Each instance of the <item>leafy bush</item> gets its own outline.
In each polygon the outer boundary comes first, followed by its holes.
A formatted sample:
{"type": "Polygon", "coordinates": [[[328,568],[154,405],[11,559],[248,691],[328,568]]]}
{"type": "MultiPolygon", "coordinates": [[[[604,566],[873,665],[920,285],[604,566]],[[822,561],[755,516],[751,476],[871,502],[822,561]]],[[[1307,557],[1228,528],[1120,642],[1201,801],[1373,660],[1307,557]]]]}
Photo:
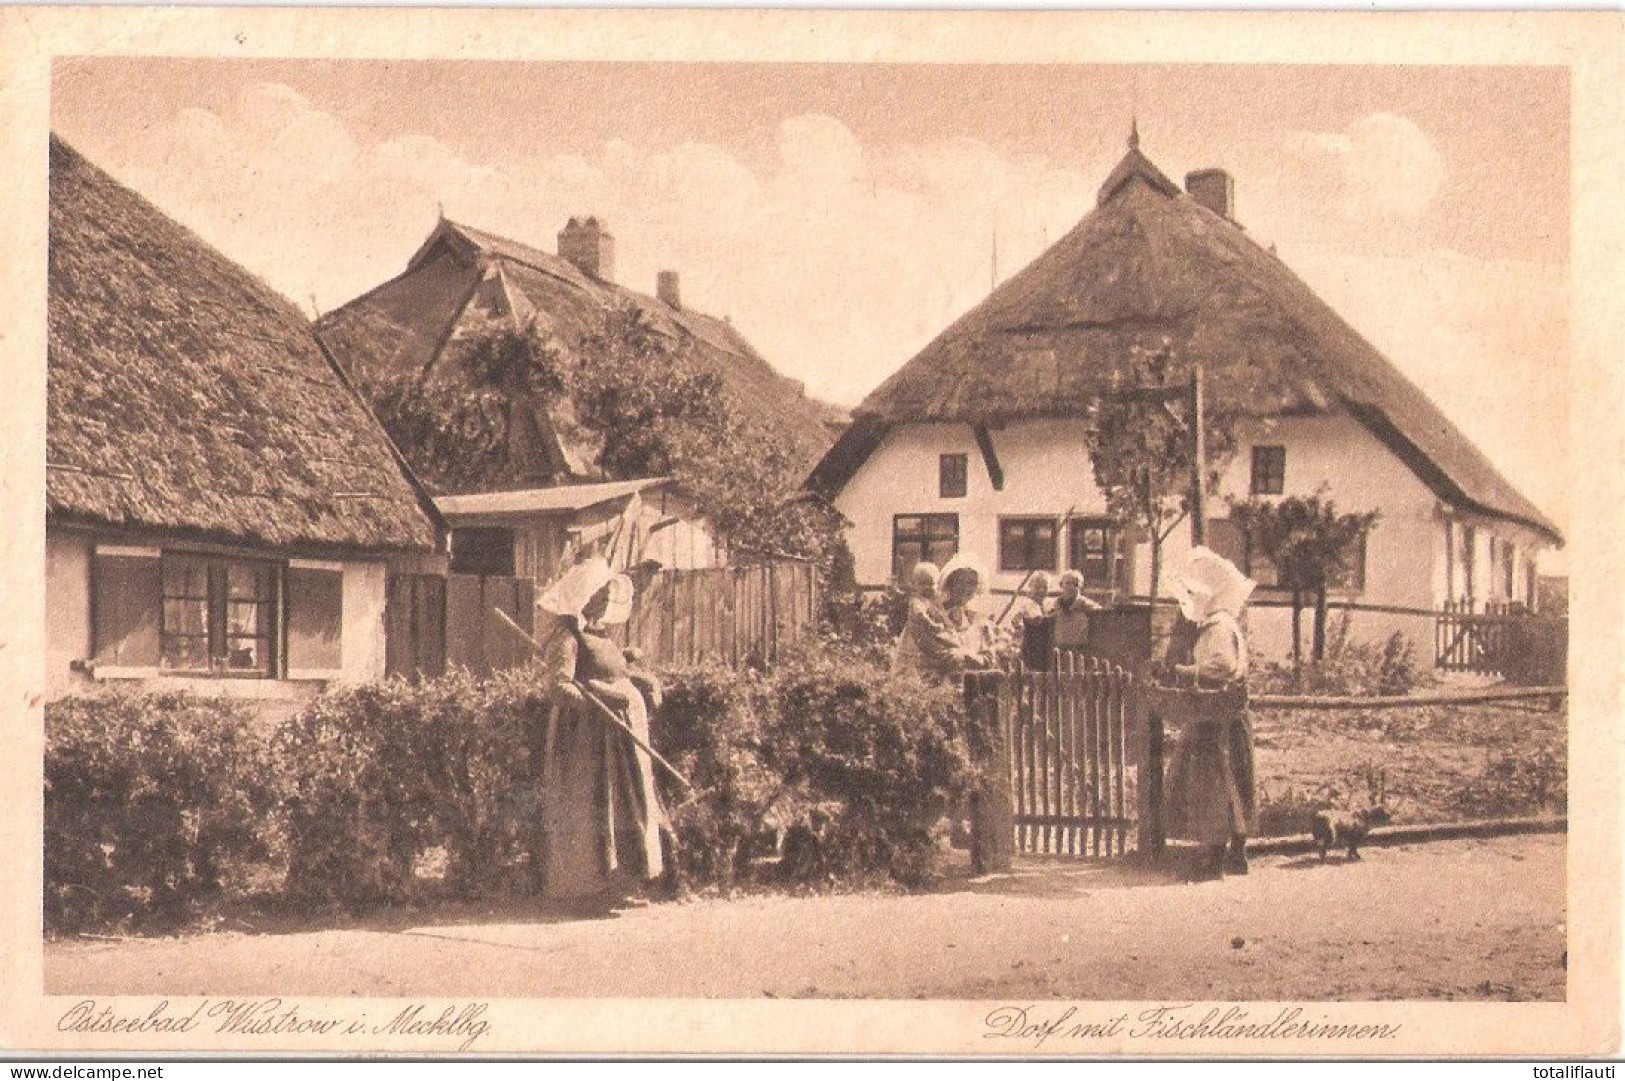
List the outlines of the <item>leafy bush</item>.
{"type": "Polygon", "coordinates": [[[797,797],[763,760],[764,716],[771,705],[764,678],[753,672],[739,672],[716,664],[677,670],[668,674],[664,703],[652,732],[657,749],[692,781],[694,790],[686,793],[667,787],[673,797],[668,806],[677,838],[674,871],[679,888],[733,887],[744,872],[754,844],[797,818],[797,797]]]}
{"type": "MultiPolygon", "coordinates": [[[[333,689],[265,735],[237,703],[172,694],[65,699],[48,707],[46,822],[47,917],[62,931],[122,921],[131,926],[178,926],[207,912],[212,904],[258,894],[307,906],[473,898],[534,889],[537,742],[545,725],[547,689],[533,670],[519,669],[481,681],[462,671],[415,683],[397,680],[333,689]]],[[[794,880],[821,885],[888,877],[911,886],[933,875],[944,818],[963,805],[974,781],[978,734],[969,728],[958,689],[891,675],[884,665],[855,648],[818,647],[765,673],[702,666],[669,673],[666,702],[652,728],[657,748],[695,783],[691,794],[666,785],[678,845],[673,870],[682,887],[730,889],[775,837],[792,837],[781,865],[794,880]]]]}
{"type": "Polygon", "coordinates": [[[804,843],[787,856],[788,872],[804,880],[858,878],[884,872],[903,885],[918,885],[933,876],[944,817],[957,811],[972,790],[976,777],[973,756],[978,734],[971,731],[958,687],[925,683],[912,674],[897,675],[854,652],[822,648],[789,660],[775,673],[768,759],[787,783],[803,787],[808,816],[798,825],[804,843]]]}
{"type": "Polygon", "coordinates": [[[465,898],[487,895],[507,884],[517,867],[525,866],[537,805],[529,765],[546,706],[542,689],[521,669],[481,683],[461,670],[420,684],[394,680],[329,691],[280,728],[273,746],[285,785],[290,846],[287,896],[304,901],[385,902],[431,893],[465,898]],[[443,876],[418,874],[428,853],[444,854],[443,876]]]}
{"type": "Polygon", "coordinates": [[[45,711],[44,902],[47,927],[65,932],[115,924],[132,929],[168,929],[209,914],[224,903],[276,885],[280,839],[273,813],[276,800],[264,743],[241,704],[178,693],[142,694],[110,693],[65,698],[48,704],[45,711]]]}
{"type": "Polygon", "coordinates": [[[745,874],[747,857],[764,834],[784,837],[783,875],[814,886],[887,877],[907,885],[919,885],[934,874],[943,820],[963,803],[974,782],[975,733],[969,730],[958,688],[925,684],[914,677],[896,677],[861,649],[826,644],[787,659],[770,674],[740,673],[718,667],[674,672],[655,735],[659,749],[689,774],[697,787],[692,799],[673,813],[681,847],[679,861],[685,886],[732,886],[745,874]]]}
{"type": "Polygon", "coordinates": [[[1255,693],[1301,694],[1335,696],[1394,696],[1408,694],[1429,684],[1432,676],[1419,662],[1414,644],[1402,632],[1395,632],[1383,644],[1349,642],[1341,635],[1333,633],[1333,646],[1323,660],[1303,664],[1296,672],[1290,663],[1268,663],[1258,667],[1250,683],[1255,693]]]}
{"type": "Polygon", "coordinates": [[[1525,747],[1514,753],[1491,754],[1483,773],[1464,780],[1451,795],[1451,810],[1463,818],[1491,818],[1532,814],[1565,813],[1567,808],[1567,780],[1566,757],[1559,747],[1525,747]]]}

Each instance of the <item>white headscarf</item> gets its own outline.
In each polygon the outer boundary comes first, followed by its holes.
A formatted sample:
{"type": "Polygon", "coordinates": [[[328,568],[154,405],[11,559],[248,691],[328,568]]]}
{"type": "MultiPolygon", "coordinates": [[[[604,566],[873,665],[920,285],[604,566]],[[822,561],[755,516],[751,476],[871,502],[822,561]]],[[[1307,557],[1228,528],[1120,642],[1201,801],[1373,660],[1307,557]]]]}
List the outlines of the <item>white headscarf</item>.
{"type": "Polygon", "coordinates": [[[1186,570],[1175,584],[1182,614],[1192,622],[1200,624],[1221,613],[1239,618],[1256,584],[1228,560],[1205,546],[1198,546],[1192,550],[1186,570]]]}
{"type": "Polygon", "coordinates": [[[934,596],[940,579],[940,571],[936,565],[928,561],[919,561],[911,570],[908,577],[908,587],[910,592],[922,596],[934,596]]]}
{"type": "Polygon", "coordinates": [[[951,577],[958,572],[964,571],[974,574],[976,582],[975,596],[985,592],[987,585],[987,576],[978,559],[970,553],[962,551],[953,556],[942,567],[938,584],[945,590],[951,577]]]}
{"type": "Polygon", "coordinates": [[[595,555],[571,567],[542,593],[536,603],[537,608],[555,617],[581,619],[582,610],[596,594],[607,586],[609,590],[609,603],[599,622],[609,625],[623,623],[629,618],[634,588],[628,576],[612,572],[606,560],[595,555]]]}

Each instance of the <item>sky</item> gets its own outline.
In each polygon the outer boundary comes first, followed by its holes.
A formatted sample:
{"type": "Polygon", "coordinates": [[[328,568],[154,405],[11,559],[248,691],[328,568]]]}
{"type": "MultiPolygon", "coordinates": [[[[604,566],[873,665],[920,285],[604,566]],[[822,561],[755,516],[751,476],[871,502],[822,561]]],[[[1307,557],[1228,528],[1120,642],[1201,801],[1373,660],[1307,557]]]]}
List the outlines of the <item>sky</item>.
{"type": "Polygon", "coordinates": [[[1171,177],[1218,165],[1235,175],[1237,219],[1414,380],[1561,527],[1568,518],[1569,87],[1563,69],[1296,66],[687,64],[305,61],[81,58],[58,60],[53,79],[52,128],[89,158],[308,310],[327,311],[400,272],[440,215],[552,250],[568,216],[596,214],[616,235],[618,282],[651,294],[659,269],[680,271],[684,304],[731,320],[772,364],[827,400],[850,406],[1085,215],[1137,119],[1144,151],[1171,177]]]}

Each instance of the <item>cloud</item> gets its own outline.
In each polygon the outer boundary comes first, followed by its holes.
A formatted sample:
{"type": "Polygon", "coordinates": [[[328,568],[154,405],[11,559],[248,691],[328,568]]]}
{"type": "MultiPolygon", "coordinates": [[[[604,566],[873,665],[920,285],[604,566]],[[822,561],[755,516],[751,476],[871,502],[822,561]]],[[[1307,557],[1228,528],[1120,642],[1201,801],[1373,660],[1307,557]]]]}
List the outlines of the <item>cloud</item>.
{"type": "Polygon", "coordinates": [[[1376,247],[1411,234],[1429,211],[1447,179],[1444,159],[1426,133],[1412,120],[1388,112],[1364,115],[1339,132],[1295,132],[1285,135],[1268,168],[1261,171],[1260,183],[1275,196],[1287,196],[1284,206],[1270,208],[1273,214],[1290,218],[1294,207],[1299,211],[1298,220],[1284,222],[1287,230],[1324,239],[1328,228],[1351,240],[1367,237],[1376,247]]]}

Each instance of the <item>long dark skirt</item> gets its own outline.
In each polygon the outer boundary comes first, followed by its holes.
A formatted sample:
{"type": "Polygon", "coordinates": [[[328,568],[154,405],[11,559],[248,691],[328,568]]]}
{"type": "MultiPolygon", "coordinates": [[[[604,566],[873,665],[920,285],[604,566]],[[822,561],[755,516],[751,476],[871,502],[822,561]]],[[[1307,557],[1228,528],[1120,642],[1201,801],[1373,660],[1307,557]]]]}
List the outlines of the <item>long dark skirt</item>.
{"type": "MultiPolygon", "coordinates": [[[[541,780],[541,856],[543,889],[551,897],[577,897],[626,888],[659,876],[663,868],[659,828],[665,821],[646,756],[624,735],[584,708],[559,708],[554,711],[541,780]]],[[[641,735],[648,730],[640,708],[632,722],[641,735]]]]}
{"type": "Polygon", "coordinates": [[[1252,727],[1246,711],[1226,715],[1197,717],[1188,721],[1174,748],[1165,785],[1164,826],[1168,837],[1211,845],[1222,844],[1235,834],[1252,835],[1257,829],[1257,814],[1252,727]]]}

